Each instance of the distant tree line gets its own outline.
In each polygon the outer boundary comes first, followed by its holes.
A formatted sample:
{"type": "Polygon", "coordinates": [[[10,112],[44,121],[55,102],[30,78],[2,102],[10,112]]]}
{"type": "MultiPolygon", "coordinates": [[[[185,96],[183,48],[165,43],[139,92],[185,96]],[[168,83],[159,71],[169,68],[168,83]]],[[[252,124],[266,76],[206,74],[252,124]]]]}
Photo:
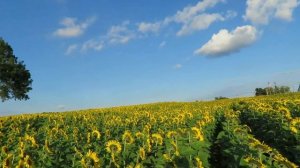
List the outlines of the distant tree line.
{"type": "Polygon", "coordinates": [[[216,100],[229,99],[229,98],[221,96],[217,97],[215,97],[215,101],[216,100]]]}
{"type": "Polygon", "coordinates": [[[291,92],[291,90],[289,86],[278,86],[270,87],[271,86],[264,88],[256,88],[255,91],[255,96],[267,95],[271,95],[280,94],[287,93],[291,92]]]}

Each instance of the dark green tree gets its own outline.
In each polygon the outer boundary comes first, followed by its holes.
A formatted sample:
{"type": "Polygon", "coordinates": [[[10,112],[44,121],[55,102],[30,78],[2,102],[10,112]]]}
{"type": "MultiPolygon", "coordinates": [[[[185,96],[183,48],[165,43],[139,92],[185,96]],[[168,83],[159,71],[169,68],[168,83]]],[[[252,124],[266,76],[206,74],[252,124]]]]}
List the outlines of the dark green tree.
{"type": "Polygon", "coordinates": [[[266,89],[260,88],[256,88],[255,91],[255,96],[267,95],[267,93],[266,89]]]}
{"type": "Polygon", "coordinates": [[[298,92],[300,92],[300,85],[299,83],[298,92]]]}
{"type": "Polygon", "coordinates": [[[26,94],[32,89],[31,87],[32,81],[30,72],[27,70],[23,61],[19,61],[17,57],[14,55],[12,47],[6,42],[1,38],[0,39],[0,98],[3,102],[4,101],[11,99],[20,100],[26,100],[30,97],[26,94]]]}

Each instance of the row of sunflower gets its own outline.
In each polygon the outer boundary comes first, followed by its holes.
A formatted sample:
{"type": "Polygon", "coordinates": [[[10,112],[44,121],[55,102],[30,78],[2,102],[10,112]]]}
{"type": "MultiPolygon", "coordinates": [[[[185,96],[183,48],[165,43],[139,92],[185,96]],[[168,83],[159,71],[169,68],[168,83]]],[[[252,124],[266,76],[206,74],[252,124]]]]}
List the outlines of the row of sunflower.
{"type": "Polygon", "coordinates": [[[239,116],[240,114],[231,110],[227,110],[224,114],[223,121],[221,124],[223,129],[219,134],[215,143],[220,149],[220,158],[219,163],[221,167],[253,167],[264,168],[268,167],[277,168],[297,168],[297,165],[296,165],[283,156],[275,149],[260,141],[254,137],[251,133],[251,129],[246,125],[242,125],[239,120],[239,116]]]}
{"type": "Polygon", "coordinates": [[[300,100],[277,100],[266,102],[259,102],[255,101],[245,102],[241,102],[235,106],[237,110],[241,112],[240,119],[243,124],[247,124],[252,130],[254,135],[259,139],[263,141],[273,147],[277,149],[283,154],[290,160],[300,165],[300,117],[299,119],[300,111],[299,109],[300,105],[300,100]]]}

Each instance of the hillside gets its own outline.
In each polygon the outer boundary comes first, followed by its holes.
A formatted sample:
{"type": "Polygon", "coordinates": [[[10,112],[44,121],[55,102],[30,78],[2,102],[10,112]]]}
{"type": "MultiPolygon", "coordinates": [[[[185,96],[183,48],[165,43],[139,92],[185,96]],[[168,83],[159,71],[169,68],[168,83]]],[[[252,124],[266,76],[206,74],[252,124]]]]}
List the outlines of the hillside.
{"type": "Polygon", "coordinates": [[[0,117],[0,145],[1,149],[0,160],[3,167],[127,167],[297,167],[300,163],[300,93],[279,95],[230,99],[205,102],[180,102],[158,103],[98,109],[93,109],[55,113],[28,114],[4,117],[0,117]]]}

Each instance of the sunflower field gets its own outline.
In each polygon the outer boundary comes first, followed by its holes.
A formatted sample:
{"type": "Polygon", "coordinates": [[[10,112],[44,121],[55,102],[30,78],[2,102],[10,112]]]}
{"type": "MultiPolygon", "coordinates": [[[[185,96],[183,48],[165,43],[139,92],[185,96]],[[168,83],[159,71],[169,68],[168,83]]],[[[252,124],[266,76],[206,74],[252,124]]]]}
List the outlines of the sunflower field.
{"type": "Polygon", "coordinates": [[[86,168],[95,167],[120,168],[161,167],[179,168],[226,167],[256,167],[295,168],[300,165],[300,94],[295,93],[281,95],[230,99],[206,102],[190,102],[180,103],[176,102],[117,107],[112,108],[94,109],[57,113],[26,114],[4,117],[0,117],[0,163],[3,168],[34,168],[53,167],[57,168],[64,167],[81,167],[86,168]]]}

